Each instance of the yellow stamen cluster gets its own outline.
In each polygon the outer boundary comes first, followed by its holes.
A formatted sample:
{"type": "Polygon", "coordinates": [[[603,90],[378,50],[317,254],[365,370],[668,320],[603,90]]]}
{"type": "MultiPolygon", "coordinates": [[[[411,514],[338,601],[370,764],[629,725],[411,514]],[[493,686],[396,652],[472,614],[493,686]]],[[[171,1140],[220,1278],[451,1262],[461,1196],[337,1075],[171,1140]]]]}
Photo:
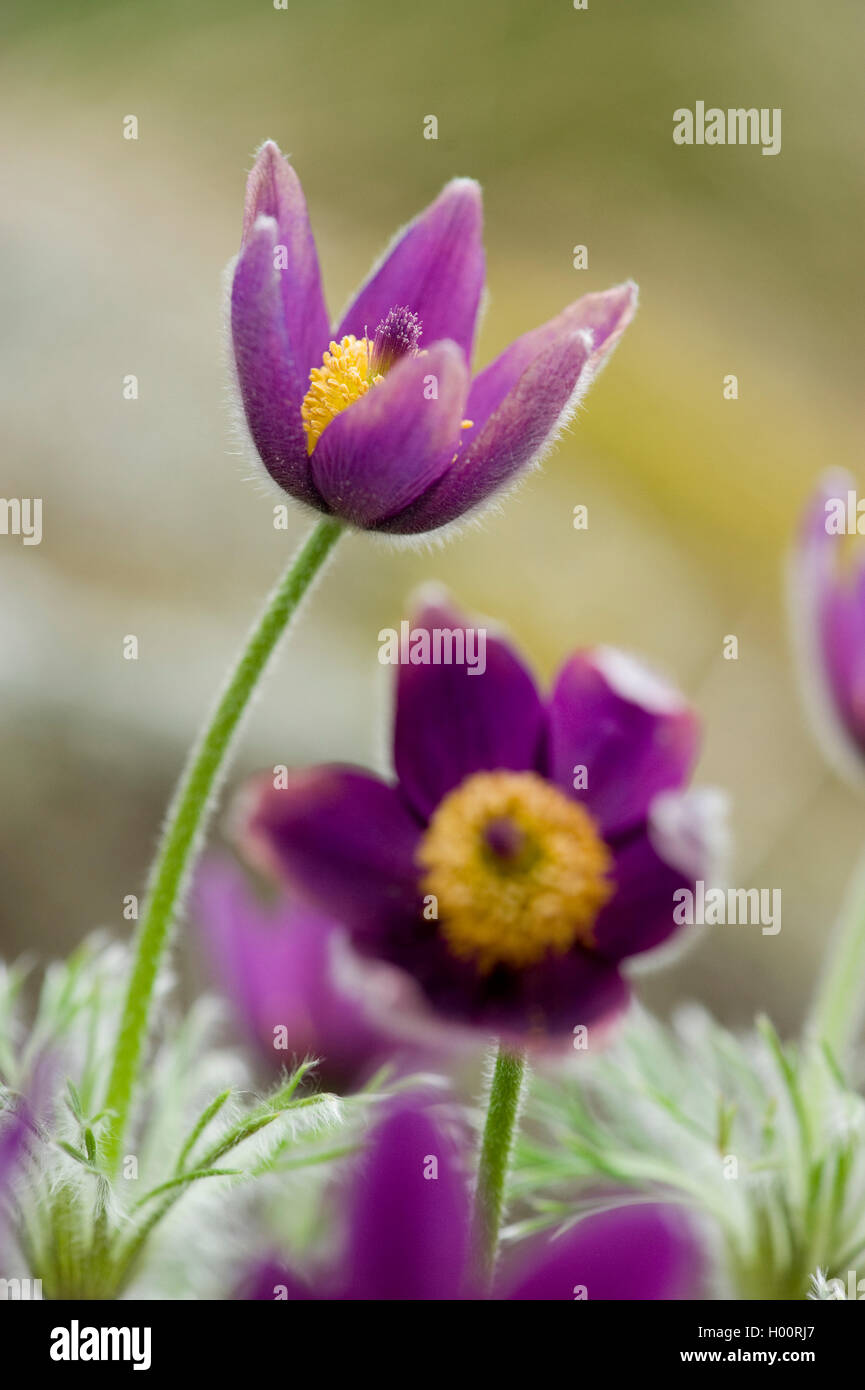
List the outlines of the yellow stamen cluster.
{"type": "Polygon", "coordinates": [[[358,339],[352,335],[345,335],[339,343],[332,341],[323,356],[322,366],[310,370],[310,386],[302,403],[301,414],[307,438],[307,454],[312,453],[321,435],[337,414],[366,394],[369,389],[383,379],[381,375],[373,373],[371,367],[372,342],[365,337],[358,339]]]}
{"type": "Polygon", "coordinates": [[[599,913],[615,890],[609,879],[613,860],[589,813],[535,773],[498,772],[473,774],[440,803],[421,842],[417,860],[423,872],[421,892],[437,899],[440,930],[454,956],[474,963],[482,975],[501,965],[519,970],[536,964],[550,954],[564,954],[576,943],[593,945],[593,929],[599,913]]]}

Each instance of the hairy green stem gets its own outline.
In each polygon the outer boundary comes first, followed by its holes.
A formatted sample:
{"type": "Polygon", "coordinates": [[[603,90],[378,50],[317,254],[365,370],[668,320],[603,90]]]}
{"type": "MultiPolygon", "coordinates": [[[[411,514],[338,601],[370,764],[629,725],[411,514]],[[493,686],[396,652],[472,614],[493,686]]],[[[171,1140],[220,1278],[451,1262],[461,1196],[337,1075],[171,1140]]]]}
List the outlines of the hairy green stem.
{"type": "Polygon", "coordinates": [[[525,1073],[525,1055],[500,1047],[497,1054],[490,1088],[488,1106],[479,1160],[474,1212],[473,1236],[475,1264],[479,1277],[485,1285],[490,1283],[494,1273],[500,1227],[504,1209],[505,1188],[520,1107],[525,1073]]]}
{"type": "Polygon", "coordinates": [[[865,855],[863,855],[848,886],[841,912],[832,935],[810,1014],[808,1032],[819,1042],[824,1044],[842,1067],[859,1030],[865,1010],[865,855]]]}
{"type": "Polygon", "coordinates": [[[288,624],[343,529],[339,522],[322,518],[310,534],[269,599],[216,706],[215,711],[194,745],[174,797],[150,876],[148,892],[135,943],[133,963],[114,1051],[105,1105],[111,1113],[102,1153],[109,1173],[118,1165],[147,1032],[154,990],[169,938],[175,912],[192,867],[227,760],[228,753],[262,673],[288,624]]]}

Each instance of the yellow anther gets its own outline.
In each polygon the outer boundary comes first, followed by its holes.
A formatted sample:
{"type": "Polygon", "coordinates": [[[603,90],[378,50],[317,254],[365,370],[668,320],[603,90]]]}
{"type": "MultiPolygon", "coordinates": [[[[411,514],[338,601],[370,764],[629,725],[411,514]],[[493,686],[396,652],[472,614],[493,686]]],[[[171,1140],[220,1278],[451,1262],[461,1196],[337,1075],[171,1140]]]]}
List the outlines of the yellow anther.
{"type": "Polygon", "coordinates": [[[372,342],[365,337],[358,339],[352,335],[345,335],[339,343],[332,341],[323,356],[322,366],[310,370],[310,386],[302,402],[301,414],[307,438],[307,454],[312,453],[321,435],[337,414],[366,394],[369,389],[383,379],[381,375],[372,373],[370,362],[372,342]]]}

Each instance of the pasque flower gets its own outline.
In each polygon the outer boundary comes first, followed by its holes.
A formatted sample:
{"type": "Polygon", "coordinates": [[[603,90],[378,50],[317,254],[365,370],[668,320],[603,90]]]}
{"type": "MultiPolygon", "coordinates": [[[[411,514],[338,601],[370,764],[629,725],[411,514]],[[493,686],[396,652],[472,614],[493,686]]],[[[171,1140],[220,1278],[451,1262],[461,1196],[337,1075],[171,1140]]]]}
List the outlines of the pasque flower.
{"type": "MultiPolygon", "coordinates": [[[[801,684],[818,739],[830,760],[851,777],[861,780],[865,763],[865,556],[860,548],[858,556],[848,534],[850,498],[856,495],[855,479],[841,470],[832,470],[822,478],[805,512],[791,566],[791,619],[801,684]]],[[[856,528],[855,503],[853,521],[856,528]]]]}
{"type": "MultiPolygon", "coordinates": [[[[674,932],[674,892],[711,872],[718,835],[718,794],[685,792],[698,749],[696,716],[677,694],[630,657],[609,648],[577,653],[567,660],[545,700],[515,651],[502,636],[488,633],[483,673],[458,664],[402,664],[398,672],[394,734],[395,783],[350,767],[328,766],[297,772],[277,791],[268,777],[253,784],[246,795],[245,834],[248,849],[289,879],[309,901],[346,923],[359,950],[397,965],[419,982],[427,1003],[436,1014],[520,1041],[533,1034],[564,1032],[614,1016],[628,1000],[622,961],[659,945],[674,932]]],[[[437,631],[470,641],[465,619],[444,596],[427,601],[412,623],[413,633],[427,632],[430,653],[437,631]]]]}
{"type": "Polygon", "coordinates": [[[360,960],[351,948],[345,930],[337,922],[281,893],[270,903],[257,896],[245,872],[228,857],[209,856],[198,870],[193,898],[193,910],[207,956],[247,1038],[271,1066],[282,1067],[293,1057],[314,1056],[320,1061],[316,1073],[328,1090],[352,1090],[385,1063],[407,1068],[430,1060],[410,1031],[411,1012],[403,975],[392,968],[360,960]],[[406,1019],[406,1032],[399,1032],[399,1018],[406,1019]]]}
{"type": "Polygon", "coordinates": [[[470,364],[484,281],[480,190],[473,180],[456,179],[399,235],[332,332],[323,296],[318,259],[301,186],[294,170],[271,141],[259,153],[248,181],[241,248],[231,288],[231,333],[240,397],[253,444],[271,477],[297,500],[357,527],[401,534],[426,533],[474,511],[528,468],[567,419],[634,314],[637,289],[630,283],[578,300],[549,322],[519,338],[472,381],[470,364]]]}
{"type": "MultiPolygon", "coordinates": [[[[339,1262],[310,1281],[273,1259],[255,1269],[241,1295],[249,1299],[320,1299],[428,1301],[486,1297],[473,1278],[468,1241],[470,1225],[469,1198],[458,1147],[424,1105],[405,1104],[388,1115],[373,1134],[347,1195],[345,1247],[339,1262]]],[[[527,1243],[527,1255],[505,1264],[491,1295],[504,1300],[671,1300],[695,1297],[702,1269],[695,1235],[681,1214],[670,1208],[647,1202],[588,1216],[564,1236],[527,1243]]]]}

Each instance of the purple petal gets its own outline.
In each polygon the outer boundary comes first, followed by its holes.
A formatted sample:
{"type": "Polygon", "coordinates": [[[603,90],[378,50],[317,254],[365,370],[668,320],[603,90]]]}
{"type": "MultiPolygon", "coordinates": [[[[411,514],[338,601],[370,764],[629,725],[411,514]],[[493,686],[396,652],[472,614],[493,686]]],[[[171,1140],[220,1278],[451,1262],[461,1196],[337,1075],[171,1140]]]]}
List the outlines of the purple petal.
{"type": "MultiPolygon", "coordinates": [[[[543,707],[531,677],[512,647],[501,636],[485,635],[485,669],[481,674],[466,665],[399,665],[394,736],[394,763],[403,793],[420,816],[428,817],[442,798],[473,772],[498,769],[525,770],[536,768],[543,725],[543,707]]],[[[412,620],[412,630],[465,632],[468,620],[446,597],[426,603],[412,620]]],[[[476,645],[472,655],[477,658],[480,651],[476,645]]]]}
{"type": "MultiPolygon", "coordinates": [[[[18,1097],[13,1108],[9,1106],[0,1110],[0,1262],[8,1257],[7,1243],[14,1203],[11,1199],[12,1189],[28,1158],[38,1148],[41,1136],[41,1128],[50,1117],[58,1064],[56,1055],[41,1050],[36,1055],[26,1081],[24,1094],[18,1097]]],[[[40,1159],[44,1168],[45,1156],[41,1153],[40,1159]]]]}
{"type": "Polygon", "coordinates": [[[416,534],[447,524],[487,502],[497,491],[515,481],[537,458],[568,420],[632,317],[636,302],[636,288],[630,284],[577,302],[549,323],[517,340],[474,381],[466,410],[474,426],[464,432],[458,457],[446,474],[413,504],[380,528],[396,534],[416,534]]]}
{"type": "Polygon", "coordinates": [[[553,319],[517,339],[474,380],[469,399],[468,413],[477,433],[516,386],[523,374],[536,360],[545,358],[578,333],[588,333],[592,341],[588,364],[588,371],[594,376],[610,355],[636,312],[637,288],[631,281],[605,292],[588,295],[573,303],[553,319]]]}
{"type": "Polygon", "coordinates": [[[241,870],[229,860],[210,857],[199,870],[194,891],[194,912],[208,953],[224,991],[233,1002],[246,1032],[272,1064],[285,1062],[287,1056],[313,1055],[323,1060],[323,1075],[329,1087],[344,1090],[355,1087],[386,1059],[407,1054],[404,1039],[395,1031],[399,1008],[410,1007],[401,997],[401,976],[383,966],[370,966],[355,958],[349,973],[344,955],[350,950],[343,929],[330,918],[282,899],[268,905],[257,900],[241,870]],[[273,1049],[277,1029],[284,1029],[286,1048],[273,1049]],[[352,989],[347,982],[350,973],[357,977],[352,989]]]}
{"type": "Polygon", "coordinates": [[[221,984],[233,1000],[246,1031],[257,1044],[272,1053],[274,1027],[283,1023],[294,1040],[293,1049],[301,1054],[316,1047],[308,997],[317,989],[325,972],[328,936],[336,929],[332,920],[305,908],[288,908],[284,900],[267,905],[256,898],[242,873],[232,862],[212,857],[204,861],[198,873],[193,894],[193,913],[199,923],[206,948],[221,984]]]}
{"type": "Polygon", "coordinates": [[[430,487],[417,501],[379,527],[394,534],[420,534],[450,523],[478,508],[525,471],[572,413],[589,378],[585,370],[590,353],[586,337],[578,334],[533,362],[481,431],[466,431],[472,442],[462,441],[457,457],[441,479],[430,487]]]}
{"type": "Polygon", "coordinates": [[[855,480],[846,472],[834,470],[824,475],[806,513],[790,568],[791,620],[801,688],[815,731],[830,761],[845,775],[862,782],[862,758],[865,751],[865,566],[861,561],[852,575],[842,573],[841,560],[847,537],[826,532],[826,504],[855,490],[855,480]]]}
{"type": "Polygon", "coordinates": [[[28,1125],[24,1115],[17,1110],[7,1110],[0,1114],[0,1235],[2,1235],[3,1214],[2,1209],[2,1200],[16,1172],[26,1150],[28,1134],[28,1125]]]}
{"type": "Polygon", "coordinates": [[[711,885],[718,882],[727,850],[726,799],[710,788],[683,793],[663,793],[650,806],[647,824],[616,849],[613,876],[617,892],[600,914],[593,933],[598,953],[615,963],[626,957],[655,948],[674,933],[690,930],[676,922],[674,914],[679,901],[673,896],[681,889],[693,890],[697,879],[711,885]]]}
{"type": "Polygon", "coordinates": [[[624,1207],[584,1217],[574,1229],[558,1237],[537,1242],[527,1266],[510,1289],[498,1295],[510,1300],[535,1301],[583,1299],[628,1301],[686,1300],[698,1297],[703,1264],[693,1230],[682,1214],[665,1205],[645,1205],[624,1207]]]}
{"type": "Polygon", "coordinates": [[[443,1018],[520,1045],[530,1043],[541,1048],[561,1042],[580,1025],[607,1031],[629,1003],[630,993],[615,964],[596,952],[577,948],[562,956],[552,956],[540,964],[520,971],[498,968],[485,975],[478,972],[474,965],[455,959],[438,933],[418,931],[413,935],[392,933],[383,944],[389,958],[416,978],[431,1008],[443,1018]]]}
{"type": "Polygon", "coordinates": [[[277,225],[272,218],[260,218],[249,232],[235,269],[231,297],[232,338],[238,384],[248,427],[258,454],[274,480],[298,500],[321,507],[321,500],[312,482],[300,405],[308,383],[309,363],[294,350],[286,327],[279,271],[275,268],[274,257],[278,236],[277,225]]]}
{"type": "Polygon", "coordinates": [[[443,341],[414,357],[404,358],[367,394],[337,415],[322,433],[311,459],[312,474],[319,490],[333,512],[358,526],[370,527],[404,508],[440,477],[456,454],[468,387],[468,373],[463,355],[455,343],[443,341]],[[428,399],[428,381],[436,378],[436,398],[428,399]]]}
{"type": "Polygon", "coordinates": [[[355,1187],[348,1256],[349,1286],[345,1297],[363,1300],[446,1300],[459,1298],[464,1278],[469,1212],[467,1188],[455,1148],[448,1134],[421,1108],[404,1106],[388,1117],[374,1134],[355,1187]]]}
{"type": "Polygon", "coordinates": [[[246,245],[259,218],[266,217],[276,221],[276,243],[285,248],[285,269],[277,272],[284,316],[284,325],[291,357],[296,366],[302,388],[299,396],[291,398],[298,408],[308,386],[310,368],[319,364],[329,340],[329,320],[323,295],[319,262],[301,184],[294,170],[273,141],[267,141],[259,152],[247,183],[242,241],[242,247],[246,245]]]}
{"type": "Polygon", "coordinates": [[[561,670],[550,698],[549,717],[548,766],[550,778],[589,809],[606,837],[619,835],[643,821],[651,801],[659,792],[679,787],[689,779],[698,752],[699,728],[695,714],[678,694],[635,660],[618,650],[604,648],[574,655],[561,670]],[[577,768],[585,768],[586,789],[574,789],[577,768]]]}
{"type": "Polygon", "coordinates": [[[248,791],[243,838],[251,862],[263,863],[287,879],[311,904],[344,923],[357,938],[376,937],[394,920],[418,915],[414,854],[421,830],[396,790],[373,776],[350,768],[326,766],[294,773],[285,788],[275,789],[270,779],[262,779],[248,791]]]}
{"type": "Polygon", "coordinates": [[[482,240],[482,208],[480,188],[472,179],[455,179],[445,187],[437,199],[401,232],[345,314],[336,336],[352,333],[358,338],[373,333],[391,308],[405,306],[421,318],[423,336],[420,346],[428,348],[441,339],[455,340],[470,361],[476,321],[485,276],[482,240]]]}

